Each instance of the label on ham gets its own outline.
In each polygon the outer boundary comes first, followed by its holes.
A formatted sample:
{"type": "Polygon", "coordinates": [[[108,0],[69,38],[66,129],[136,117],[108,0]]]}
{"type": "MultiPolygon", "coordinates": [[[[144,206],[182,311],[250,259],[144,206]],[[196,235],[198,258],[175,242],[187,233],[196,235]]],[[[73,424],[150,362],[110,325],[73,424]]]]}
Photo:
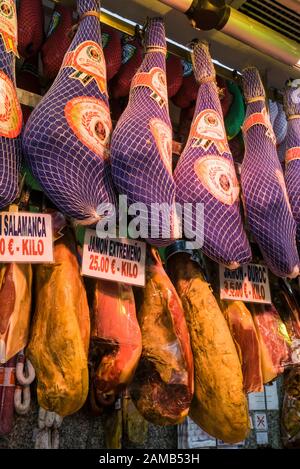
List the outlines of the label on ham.
{"type": "Polygon", "coordinates": [[[20,134],[22,127],[22,113],[20,105],[17,96],[15,88],[12,82],[8,76],[2,71],[0,71],[0,137],[15,138],[20,134]]]}
{"type": "Polygon", "coordinates": [[[100,92],[107,94],[106,73],[106,65],[103,51],[97,43],[92,41],[85,41],[78,46],[75,50],[67,53],[63,63],[63,68],[70,67],[74,68],[75,72],[72,73],[69,78],[76,79],[80,81],[85,86],[90,83],[93,78],[97,82],[100,92]]]}
{"type": "Polygon", "coordinates": [[[291,162],[291,161],[298,160],[300,159],[300,147],[295,147],[288,149],[285,156],[285,163],[287,164],[291,162]]]}
{"type": "Polygon", "coordinates": [[[153,67],[150,72],[143,72],[136,74],[132,82],[131,89],[142,86],[150,88],[152,91],[151,98],[155,100],[158,103],[160,107],[168,106],[168,100],[167,89],[166,82],[167,84],[166,76],[165,72],[161,69],[157,67],[153,67]]]}
{"type": "Polygon", "coordinates": [[[16,9],[15,4],[13,0],[0,0],[0,34],[2,37],[6,51],[7,52],[13,52],[18,57],[19,57],[17,49],[17,20],[16,9]]]}
{"type": "Polygon", "coordinates": [[[277,144],[277,140],[270,120],[269,114],[266,109],[265,107],[261,112],[251,114],[245,121],[243,127],[243,132],[246,132],[245,133],[251,128],[256,125],[261,125],[265,126],[267,130],[266,132],[266,136],[270,138],[273,144],[275,145],[277,144]]]}
{"type": "Polygon", "coordinates": [[[193,139],[194,141],[192,145],[193,148],[200,147],[207,151],[213,143],[221,155],[226,152],[226,153],[230,153],[230,151],[227,140],[225,127],[221,118],[215,110],[209,109],[210,110],[205,110],[199,113],[192,125],[189,139],[193,139]]]}
{"type": "Polygon", "coordinates": [[[0,261],[4,263],[53,263],[53,246],[52,223],[51,215],[43,214],[37,214],[22,212],[15,213],[13,212],[0,212],[0,261]]]}
{"type": "Polygon", "coordinates": [[[221,202],[227,205],[233,205],[239,197],[239,186],[234,167],[231,161],[225,158],[211,155],[205,157],[201,157],[195,162],[194,167],[195,172],[203,185],[213,196],[221,202]]]}
{"type": "Polygon", "coordinates": [[[69,125],[79,140],[96,154],[105,159],[109,157],[109,145],[112,128],[112,124],[109,109],[103,100],[85,96],[72,99],[68,102],[65,108],[65,115],[69,125]]]}
{"type": "Polygon", "coordinates": [[[172,131],[170,127],[163,121],[157,118],[152,118],[149,123],[150,129],[155,139],[156,144],[160,155],[166,167],[170,174],[172,174],[172,131]]]}
{"type": "Polygon", "coordinates": [[[128,239],[120,238],[113,239],[109,238],[99,238],[95,230],[87,229],[85,233],[82,261],[82,275],[92,277],[118,282],[139,286],[145,286],[145,268],[146,244],[142,242],[128,239]]]}
{"type": "Polygon", "coordinates": [[[222,266],[219,266],[220,289],[220,298],[226,300],[240,300],[246,302],[271,304],[271,296],[269,283],[268,270],[266,266],[258,264],[248,264],[242,266],[235,270],[230,270],[222,266]]]}

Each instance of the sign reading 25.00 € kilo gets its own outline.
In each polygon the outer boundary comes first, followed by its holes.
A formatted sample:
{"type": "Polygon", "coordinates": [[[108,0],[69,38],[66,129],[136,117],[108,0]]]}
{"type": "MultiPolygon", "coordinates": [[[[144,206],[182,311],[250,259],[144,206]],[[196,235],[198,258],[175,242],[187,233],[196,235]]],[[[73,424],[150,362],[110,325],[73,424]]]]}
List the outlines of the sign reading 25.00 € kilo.
{"type": "Polygon", "coordinates": [[[145,266],[146,244],[139,241],[121,238],[116,239],[104,238],[99,238],[95,230],[86,229],[83,249],[82,270],[82,275],[93,277],[140,286],[145,286],[145,266]]]}
{"type": "Polygon", "coordinates": [[[230,270],[221,266],[219,267],[220,281],[220,295],[221,299],[230,300],[240,300],[246,302],[271,304],[271,297],[269,284],[268,271],[267,266],[256,264],[248,264],[242,266],[235,270],[230,270]]]}
{"type": "Polygon", "coordinates": [[[53,245],[52,222],[51,215],[47,214],[41,214],[22,212],[0,212],[0,262],[9,263],[7,262],[24,263],[49,263],[53,262],[53,245]]]}

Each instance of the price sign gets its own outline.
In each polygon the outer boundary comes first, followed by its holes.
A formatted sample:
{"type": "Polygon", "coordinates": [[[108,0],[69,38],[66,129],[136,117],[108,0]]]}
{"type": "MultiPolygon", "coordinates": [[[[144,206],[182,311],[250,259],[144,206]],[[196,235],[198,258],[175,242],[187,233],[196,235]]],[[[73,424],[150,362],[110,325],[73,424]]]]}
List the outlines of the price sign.
{"type": "Polygon", "coordinates": [[[7,263],[13,262],[16,263],[48,263],[53,262],[53,246],[52,223],[51,215],[21,212],[0,212],[0,262],[7,263]]]}
{"type": "Polygon", "coordinates": [[[268,273],[268,270],[266,266],[257,264],[246,264],[233,271],[220,266],[219,270],[220,276],[220,293],[221,299],[230,300],[240,300],[246,302],[271,304],[271,298],[268,273]]]}
{"type": "Polygon", "coordinates": [[[142,242],[123,238],[114,239],[106,238],[105,239],[99,238],[94,230],[86,229],[83,249],[82,268],[82,275],[93,277],[140,286],[145,286],[145,268],[146,244],[142,242]]]}

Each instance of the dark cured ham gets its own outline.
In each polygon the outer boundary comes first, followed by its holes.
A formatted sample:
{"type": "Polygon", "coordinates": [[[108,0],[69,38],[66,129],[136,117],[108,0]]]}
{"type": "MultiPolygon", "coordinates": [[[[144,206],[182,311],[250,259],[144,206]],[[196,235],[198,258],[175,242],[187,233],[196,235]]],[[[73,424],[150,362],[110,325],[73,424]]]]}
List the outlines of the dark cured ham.
{"type": "Polygon", "coordinates": [[[140,357],[142,346],[142,341],[140,329],[137,320],[133,292],[131,286],[102,280],[98,280],[95,285],[94,297],[91,315],[91,359],[94,364],[93,380],[92,384],[95,397],[100,405],[110,405],[115,401],[119,393],[131,382],[140,357]]]}
{"type": "Polygon", "coordinates": [[[284,366],[290,362],[290,349],[289,344],[290,340],[286,328],[277,311],[273,305],[252,304],[251,307],[254,322],[260,344],[263,380],[264,384],[268,383],[275,379],[278,375],[282,374],[284,370],[284,366]]]}
{"type": "Polygon", "coordinates": [[[137,299],[138,319],[141,328],[143,345],[141,358],[130,389],[131,396],[137,408],[146,420],[158,425],[176,424],[182,422],[188,413],[194,389],[193,381],[194,377],[193,364],[193,359],[188,331],[181,302],[172,284],[164,270],[161,261],[156,252],[153,248],[146,269],[146,286],[144,290],[139,290],[137,299]]]}
{"type": "Polygon", "coordinates": [[[14,398],[16,382],[16,368],[17,356],[15,356],[6,363],[4,365],[0,365],[0,436],[10,433],[13,427],[14,403],[14,398]]]}
{"type": "Polygon", "coordinates": [[[257,334],[251,314],[242,301],[223,301],[221,304],[221,308],[230,330],[235,343],[242,367],[244,390],[246,393],[263,391],[263,381],[261,365],[261,358],[260,347],[257,334]]]}

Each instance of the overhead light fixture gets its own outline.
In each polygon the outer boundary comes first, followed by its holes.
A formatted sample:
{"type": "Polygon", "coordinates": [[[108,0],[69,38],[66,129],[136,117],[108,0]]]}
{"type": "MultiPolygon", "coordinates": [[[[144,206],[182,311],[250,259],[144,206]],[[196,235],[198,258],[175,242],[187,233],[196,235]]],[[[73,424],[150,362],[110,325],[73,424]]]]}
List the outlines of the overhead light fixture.
{"type": "MultiPolygon", "coordinates": [[[[120,15],[105,8],[102,8],[101,11],[106,14],[131,26],[135,27],[136,26],[140,26],[142,29],[142,25],[138,24],[138,23],[131,20],[120,15]]],[[[179,43],[169,38],[166,38],[166,42],[170,44],[174,45],[179,48],[186,52],[191,52],[191,48],[189,48],[189,47],[179,43]]],[[[232,72],[236,71],[239,75],[241,73],[240,72],[224,64],[217,60],[213,59],[213,63],[223,68],[232,72]]]]}

